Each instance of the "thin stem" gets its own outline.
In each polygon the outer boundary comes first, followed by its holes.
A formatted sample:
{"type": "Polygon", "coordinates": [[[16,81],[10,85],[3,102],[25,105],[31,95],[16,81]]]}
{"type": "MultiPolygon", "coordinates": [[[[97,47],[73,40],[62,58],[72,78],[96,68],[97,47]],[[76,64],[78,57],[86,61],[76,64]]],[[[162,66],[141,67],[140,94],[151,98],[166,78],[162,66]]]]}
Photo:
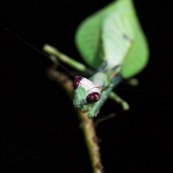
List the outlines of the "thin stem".
{"type": "MultiPolygon", "coordinates": [[[[101,161],[100,149],[98,143],[98,139],[96,133],[94,124],[93,119],[90,119],[88,118],[86,113],[82,113],[81,111],[77,110],[78,115],[81,123],[81,128],[83,132],[86,144],[88,150],[91,163],[92,167],[93,173],[102,173],[103,171],[103,167],[101,161]]],[[[59,84],[66,92],[70,99],[72,99],[73,95],[73,86],[72,82],[67,75],[64,74],[57,71],[56,70],[56,65],[51,68],[48,69],[47,73],[49,78],[50,78],[59,84]]]]}

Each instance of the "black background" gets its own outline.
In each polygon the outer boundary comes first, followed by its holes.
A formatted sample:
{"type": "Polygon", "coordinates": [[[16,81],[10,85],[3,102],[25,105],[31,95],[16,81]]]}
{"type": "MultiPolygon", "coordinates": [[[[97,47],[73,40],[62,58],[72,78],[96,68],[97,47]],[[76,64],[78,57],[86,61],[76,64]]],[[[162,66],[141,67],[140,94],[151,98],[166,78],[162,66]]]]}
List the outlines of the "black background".
{"type": "MultiPolygon", "coordinates": [[[[0,8],[1,23],[0,34],[0,60],[1,106],[0,118],[1,148],[1,172],[27,172],[36,171],[40,172],[44,171],[49,172],[79,172],[86,173],[91,172],[89,161],[82,134],[79,127],[79,122],[72,105],[63,90],[53,82],[47,79],[45,71],[52,64],[48,59],[2,29],[4,26],[11,30],[41,50],[44,44],[48,43],[57,47],[63,52],[73,57],[82,62],[73,41],[75,31],[79,23],[87,16],[91,14],[112,1],[105,0],[71,1],[67,0],[59,1],[45,1],[47,2],[26,0],[22,2],[1,1],[0,8]]],[[[169,168],[172,161],[168,158],[172,156],[172,103],[173,97],[171,84],[172,80],[172,73],[173,61],[172,48],[173,44],[171,23],[173,15],[171,4],[166,1],[141,1],[134,0],[135,4],[141,23],[149,42],[150,48],[150,60],[148,66],[142,73],[137,76],[140,81],[139,86],[133,91],[117,89],[117,93],[129,102],[131,109],[125,113],[100,125],[97,129],[98,136],[102,140],[100,144],[103,164],[107,173],[122,172],[131,172],[150,173],[156,172],[162,168],[164,169],[169,168]]],[[[99,116],[103,116],[108,114],[113,111],[116,105],[109,100],[102,110],[99,116]]],[[[66,66],[70,71],[70,67],[66,66]]]]}

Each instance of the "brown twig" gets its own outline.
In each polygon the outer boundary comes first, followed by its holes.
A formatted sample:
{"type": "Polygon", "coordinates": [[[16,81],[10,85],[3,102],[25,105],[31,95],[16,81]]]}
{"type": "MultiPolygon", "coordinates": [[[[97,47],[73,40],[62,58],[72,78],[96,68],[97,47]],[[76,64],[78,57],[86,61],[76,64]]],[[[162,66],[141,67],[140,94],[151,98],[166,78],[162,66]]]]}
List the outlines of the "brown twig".
{"type": "MultiPolygon", "coordinates": [[[[100,149],[98,143],[98,139],[96,133],[94,124],[93,119],[89,119],[87,116],[87,113],[82,113],[81,111],[77,110],[78,115],[81,123],[81,128],[83,132],[87,147],[92,165],[93,173],[103,173],[103,167],[101,161],[100,149]]],[[[73,89],[73,84],[69,77],[63,73],[58,72],[56,69],[57,65],[56,64],[47,70],[48,77],[58,83],[65,91],[71,100],[72,100],[74,90],[73,89]]]]}

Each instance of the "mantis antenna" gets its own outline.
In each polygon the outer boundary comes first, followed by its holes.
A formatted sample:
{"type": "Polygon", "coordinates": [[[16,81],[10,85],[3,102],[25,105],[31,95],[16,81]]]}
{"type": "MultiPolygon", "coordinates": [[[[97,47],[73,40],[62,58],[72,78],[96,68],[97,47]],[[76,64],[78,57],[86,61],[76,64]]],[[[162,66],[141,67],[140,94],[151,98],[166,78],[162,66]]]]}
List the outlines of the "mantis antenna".
{"type": "MultiPolygon", "coordinates": [[[[30,47],[34,49],[38,52],[47,57],[50,58],[50,57],[34,46],[30,43],[25,40],[15,33],[5,27],[3,27],[5,31],[6,31],[20,40],[26,44],[30,47]]],[[[57,64],[60,66],[70,74],[71,76],[75,77],[75,75],[70,71],[62,65],[59,63],[57,64]]]]}

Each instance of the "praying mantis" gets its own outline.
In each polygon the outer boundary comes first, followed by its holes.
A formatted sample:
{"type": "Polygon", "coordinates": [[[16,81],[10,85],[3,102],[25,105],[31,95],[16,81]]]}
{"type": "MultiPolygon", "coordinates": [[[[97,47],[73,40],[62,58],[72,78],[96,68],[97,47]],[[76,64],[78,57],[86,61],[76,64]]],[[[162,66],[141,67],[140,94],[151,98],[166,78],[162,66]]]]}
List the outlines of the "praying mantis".
{"type": "Polygon", "coordinates": [[[131,78],[143,70],[147,64],[149,55],[147,42],[138,20],[133,4],[132,0],[117,0],[85,19],[79,26],[76,32],[75,38],[75,42],[81,56],[86,63],[90,68],[73,59],[51,46],[46,44],[42,49],[51,56],[56,56],[57,58],[85,75],[90,75],[91,77],[87,78],[80,76],[75,76],[74,85],[74,97],[73,101],[74,107],[79,108],[83,112],[87,112],[88,117],[91,118],[96,117],[104,103],[109,98],[122,105],[122,109],[126,110],[130,109],[128,103],[118,96],[113,90],[123,79],[129,79],[131,78]]]}

